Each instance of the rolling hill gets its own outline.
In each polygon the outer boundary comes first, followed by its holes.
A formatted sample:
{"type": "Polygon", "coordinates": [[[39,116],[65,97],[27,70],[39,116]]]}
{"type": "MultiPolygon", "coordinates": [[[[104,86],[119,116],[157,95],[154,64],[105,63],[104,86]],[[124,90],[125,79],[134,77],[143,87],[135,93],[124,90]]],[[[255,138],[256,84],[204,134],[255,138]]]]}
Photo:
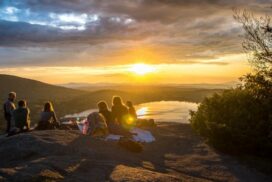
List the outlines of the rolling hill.
{"type": "MultiPolygon", "coordinates": [[[[106,97],[108,94],[108,98],[113,94],[117,94],[121,92],[115,91],[104,91],[93,93],[86,91],[77,90],[48,84],[33,80],[19,77],[10,75],[6,75],[0,74],[0,100],[2,104],[7,98],[8,93],[11,91],[15,91],[17,94],[17,101],[21,99],[27,100],[29,108],[30,106],[32,120],[34,123],[38,121],[39,114],[43,107],[43,104],[47,101],[52,101],[58,116],[63,116],[69,113],[78,112],[87,109],[91,107],[95,107],[96,103],[100,100],[99,97],[106,97]]],[[[3,121],[2,116],[1,119],[3,121]]],[[[2,106],[1,111],[2,113],[2,106]]]]}
{"type": "MultiPolygon", "coordinates": [[[[39,114],[43,107],[43,104],[47,101],[52,101],[53,103],[58,117],[61,117],[67,114],[75,113],[92,108],[95,108],[98,101],[103,100],[111,104],[112,95],[119,95],[125,100],[131,100],[136,104],[145,102],[167,100],[187,101],[194,102],[200,102],[205,97],[217,92],[221,92],[222,89],[192,88],[183,88],[171,86],[122,86],[111,88],[104,88],[94,91],[91,89],[80,90],[62,87],[48,84],[33,80],[10,75],[6,75],[0,74],[0,100],[2,104],[7,98],[7,94],[11,91],[15,91],[17,94],[17,100],[22,99],[26,99],[31,112],[32,123],[36,123],[39,118],[39,114]]],[[[3,119],[1,116],[1,123],[3,126],[3,119]]]]}
{"type": "Polygon", "coordinates": [[[0,74],[0,96],[1,100],[6,99],[7,94],[11,91],[16,91],[16,94],[17,92],[19,98],[23,98],[27,100],[31,100],[35,101],[40,100],[62,100],[67,98],[74,97],[81,94],[86,94],[86,92],[70,89],[64,87],[56,86],[44,83],[34,80],[19,77],[15,76],[7,75],[0,74]]]}

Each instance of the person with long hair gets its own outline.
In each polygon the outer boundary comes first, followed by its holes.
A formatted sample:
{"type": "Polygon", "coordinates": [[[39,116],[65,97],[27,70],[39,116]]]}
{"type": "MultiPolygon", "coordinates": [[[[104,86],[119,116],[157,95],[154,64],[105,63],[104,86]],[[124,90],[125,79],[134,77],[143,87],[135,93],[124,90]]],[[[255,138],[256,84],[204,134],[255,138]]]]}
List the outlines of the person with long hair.
{"type": "Polygon", "coordinates": [[[112,105],[112,114],[113,120],[117,122],[119,124],[124,127],[127,125],[128,113],[128,109],[123,103],[122,98],[118,96],[114,96],[113,98],[112,105]]]}
{"type": "Polygon", "coordinates": [[[97,104],[99,111],[99,113],[104,117],[108,127],[109,133],[118,135],[122,135],[127,137],[131,137],[132,135],[132,133],[131,133],[118,123],[113,117],[112,113],[109,109],[107,103],[105,101],[101,101],[97,104]]]}
{"type": "Polygon", "coordinates": [[[40,120],[37,129],[44,130],[50,129],[54,129],[58,127],[59,125],[59,123],[56,116],[53,106],[51,102],[47,102],[44,104],[44,108],[40,115],[40,120]]]}
{"type": "Polygon", "coordinates": [[[106,102],[105,101],[101,101],[97,104],[99,111],[99,113],[102,114],[105,119],[106,122],[109,128],[114,125],[114,122],[111,111],[110,111],[106,102]]]}

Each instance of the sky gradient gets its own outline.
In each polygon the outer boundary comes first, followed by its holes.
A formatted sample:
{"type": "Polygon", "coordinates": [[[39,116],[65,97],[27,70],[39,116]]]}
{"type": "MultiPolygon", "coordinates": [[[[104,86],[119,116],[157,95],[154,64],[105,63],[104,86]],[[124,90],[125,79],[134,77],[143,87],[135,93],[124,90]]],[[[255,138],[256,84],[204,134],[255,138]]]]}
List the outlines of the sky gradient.
{"type": "Polygon", "coordinates": [[[133,81],[137,83],[166,83],[219,83],[233,81],[250,70],[246,56],[242,49],[241,42],[242,28],[233,20],[233,8],[242,9],[246,8],[252,11],[257,15],[271,14],[271,0],[192,0],[188,1],[182,0],[60,0],[0,0],[0,73],[16,75],[34,79],[54,84],[71,82],[108,83],[127,83],[133,81]],[[140,63],[148,64],[152,71],[143,75],[135,73],[133,65],[140,63]]]}

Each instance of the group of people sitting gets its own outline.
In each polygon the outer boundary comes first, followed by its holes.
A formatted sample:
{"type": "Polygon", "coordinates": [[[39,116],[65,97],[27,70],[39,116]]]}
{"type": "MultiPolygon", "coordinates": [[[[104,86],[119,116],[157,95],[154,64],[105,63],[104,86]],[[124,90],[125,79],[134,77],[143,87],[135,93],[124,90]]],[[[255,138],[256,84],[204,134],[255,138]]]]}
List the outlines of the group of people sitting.
{"type": "MultiPolygon", "coordinates": [[[[108,133],[117,134],[127,136],[133,135],[129,131],[130,127],[137,122],[137,116],[136,111],[131,101],[127,101],[125,106],[122,101],[121,97],[115,96],[113,98],[111,111],[105,101],[100,101],[97,106],[99,111],[91,114],[87,117],[88,125],[88,133],[93,135],[101,133],[105,134],[108,133]]],[[[18,103],[18,107],[15,106],[16,94],[15,92],[10,92],[8,95],[8,99],[3,105],[5,119],[7,122],[7,127],[6,132],[10,135],[15,133],[22,132],[30,130],[30,110],[27,106],[27,102],[24,100],[20,100],[18,103]]],[[[43,110],[40,114],[40,118],[37,127],[34,129],[40,130],[44,130],[58,128],[60,124],[57,118],[51,102],[45,102],[43,110]]]]}
{"type": "MultiPolygon", "coordinates": [[[[30,117],[30,110],[27,105],[27,101],[23,100],[18,101],[18,107],[16,107],[15,103],[16,97],[16,93],[11,91],[8,95],[8,100],[4,103],[3,107],[5,120],[6,120],[7,124],[6,132],[9,134],[13,134],[15,133],[22,132],[30,130],[30,126],[31,122],[30,117]]],[[[40,119],[38,125],[36,129],[43,129],[41,128],[48,129],[56,128],[60,125],[58,121],[51,102],[47,102],[44,104],[44,108],[43,110],[40,114],[40,119]]]]}
{"type": "Polygon", "coordinates": [[[91,113],[87,118],[87,122],[89,122],[90,129],[89,132],[90,133],[94,135],[105,134],[109,133],[127,136],[133,135],[129,132],[129,129],[135,125],[137,121],[137,116],[136,111],[131,101],[127,101],[125,106],[122,101],[121,97],[115,96],[113,98],[111,111],[109,108],[106,102],[104,101],[100,101],[97,106],[98,106],[98,113],[91,113]]]}

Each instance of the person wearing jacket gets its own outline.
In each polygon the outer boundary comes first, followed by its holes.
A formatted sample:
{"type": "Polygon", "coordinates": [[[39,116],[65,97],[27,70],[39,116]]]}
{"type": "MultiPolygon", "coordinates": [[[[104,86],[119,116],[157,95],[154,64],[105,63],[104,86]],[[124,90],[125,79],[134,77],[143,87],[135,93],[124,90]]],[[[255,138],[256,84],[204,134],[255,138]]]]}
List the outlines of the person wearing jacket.
{"type": "Polygon", "coordinates": [[[4,117],[6,121],[6,132],[9,133],[9,132],[13,126],[11,125],[14,125],[12,116],[13,114],[13,112],[16,108],[15,104],[14,103],[14,102],[16,98],[16,94],[15,92],[11,92],[8,94],[8,98],[7,100],[4,104],[3,107],[4,113],[4,117]]]}
{"type": "Polygon", "coordinates": [[[21,133],[23,131],[28,131],[30,128],[30,111],[25,100],[20,100],[18,103],[18,108],[13,111],[13,118],[15,123],[15,127],[19,129],[21,133]]]}

